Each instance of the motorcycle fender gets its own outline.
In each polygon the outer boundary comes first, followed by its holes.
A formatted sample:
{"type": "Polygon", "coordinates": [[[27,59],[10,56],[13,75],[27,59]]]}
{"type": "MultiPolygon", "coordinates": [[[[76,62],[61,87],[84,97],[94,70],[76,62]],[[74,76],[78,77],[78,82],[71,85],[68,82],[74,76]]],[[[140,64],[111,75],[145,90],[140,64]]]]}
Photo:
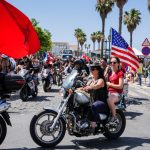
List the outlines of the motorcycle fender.
{"type": "Polygon", "coordinates": [[[22,87],[20,91],[25,87],[27,86],[27,83],[25,83],[22,87]]]}
{"type": "Polygon", "coordinates": [[[1,113],[1,114],[5,121],[6,121],[7,125],[12,126],[10,119],[10,117],[8,113],[8,112],[5,111],[1,113]]]}
{"type": "MultiPolygon", "coordinates": [[[[56,112],[57,114],[58,112],[58,110],[50,107],[45,107],[42,109],[47,110],[51,110],[56,112]]],[[[61,116],[64,120],[66,123],[66,121],[65,117],[62,113],[61,116]]]]}
{"type": "Polygon", "coordinates": [[[47,110],[52,110],[58,113],[58,110],[55,109],[51,107],[45,107],[42,109],[47,110]]]}

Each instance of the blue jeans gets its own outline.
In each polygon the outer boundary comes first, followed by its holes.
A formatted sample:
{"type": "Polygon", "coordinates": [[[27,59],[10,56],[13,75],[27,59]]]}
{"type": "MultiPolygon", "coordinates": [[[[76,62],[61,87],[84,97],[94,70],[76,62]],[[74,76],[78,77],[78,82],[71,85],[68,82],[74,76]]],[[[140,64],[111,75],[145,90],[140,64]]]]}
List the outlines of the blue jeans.
{"type": "Polygon", "coordinates": [[[109,109],[105,103],[101,101],[95,101],[92,105],[92,109],[91,107],[92,110],[91,119],[89,120],[94,121],[96,122],[99,121],[99,113],[102,113],[107,114],[109,111],[109,109]]]}
{"type": "Polygon", "coordinates": [[[138,81],[139,85],[142,85],[142,74],[138,74],[138,81]]]}

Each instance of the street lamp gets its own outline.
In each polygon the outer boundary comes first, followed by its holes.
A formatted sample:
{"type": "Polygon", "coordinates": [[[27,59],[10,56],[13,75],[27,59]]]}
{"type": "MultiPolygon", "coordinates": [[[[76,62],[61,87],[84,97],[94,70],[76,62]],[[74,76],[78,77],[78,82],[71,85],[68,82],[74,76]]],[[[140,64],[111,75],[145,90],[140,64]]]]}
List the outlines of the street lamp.
{"type": "Polygon", "coordinates": [[[104,46],[105,53],[105,57],[107,57],[107,42],[108,42],[106,38],[104,42],[105,43],[104,46]]]}

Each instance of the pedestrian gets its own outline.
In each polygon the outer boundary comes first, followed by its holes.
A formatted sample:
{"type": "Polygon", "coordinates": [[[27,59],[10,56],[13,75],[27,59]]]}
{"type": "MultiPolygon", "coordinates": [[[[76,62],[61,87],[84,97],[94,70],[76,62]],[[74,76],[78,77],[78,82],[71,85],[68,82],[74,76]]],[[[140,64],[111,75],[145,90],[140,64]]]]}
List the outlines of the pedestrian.
{"type": "Polygon", "coordinates": [[[142,60],[140,60],[139,67],[137,70],[138,79],[138,83],[141,87],[142,83],[142,79],[143,69],[143,65],[142,60]]]}
{"type": "Polygon", "coordinates": [[[149,79],[148,84],[149,88],[150,86],[150,61],[149,61],[147,69],[148,77],[148,81],[149,79]]]}

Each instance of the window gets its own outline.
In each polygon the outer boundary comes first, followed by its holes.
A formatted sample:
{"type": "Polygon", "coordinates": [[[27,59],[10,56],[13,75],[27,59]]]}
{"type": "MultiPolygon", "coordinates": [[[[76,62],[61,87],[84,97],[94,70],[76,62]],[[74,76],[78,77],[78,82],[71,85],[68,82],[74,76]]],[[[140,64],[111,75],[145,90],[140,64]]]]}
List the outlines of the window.
{"type": "Polygon", "coordinates": [[[63,54],[72,54],[72,50],[63,50],[63,54]]]}

